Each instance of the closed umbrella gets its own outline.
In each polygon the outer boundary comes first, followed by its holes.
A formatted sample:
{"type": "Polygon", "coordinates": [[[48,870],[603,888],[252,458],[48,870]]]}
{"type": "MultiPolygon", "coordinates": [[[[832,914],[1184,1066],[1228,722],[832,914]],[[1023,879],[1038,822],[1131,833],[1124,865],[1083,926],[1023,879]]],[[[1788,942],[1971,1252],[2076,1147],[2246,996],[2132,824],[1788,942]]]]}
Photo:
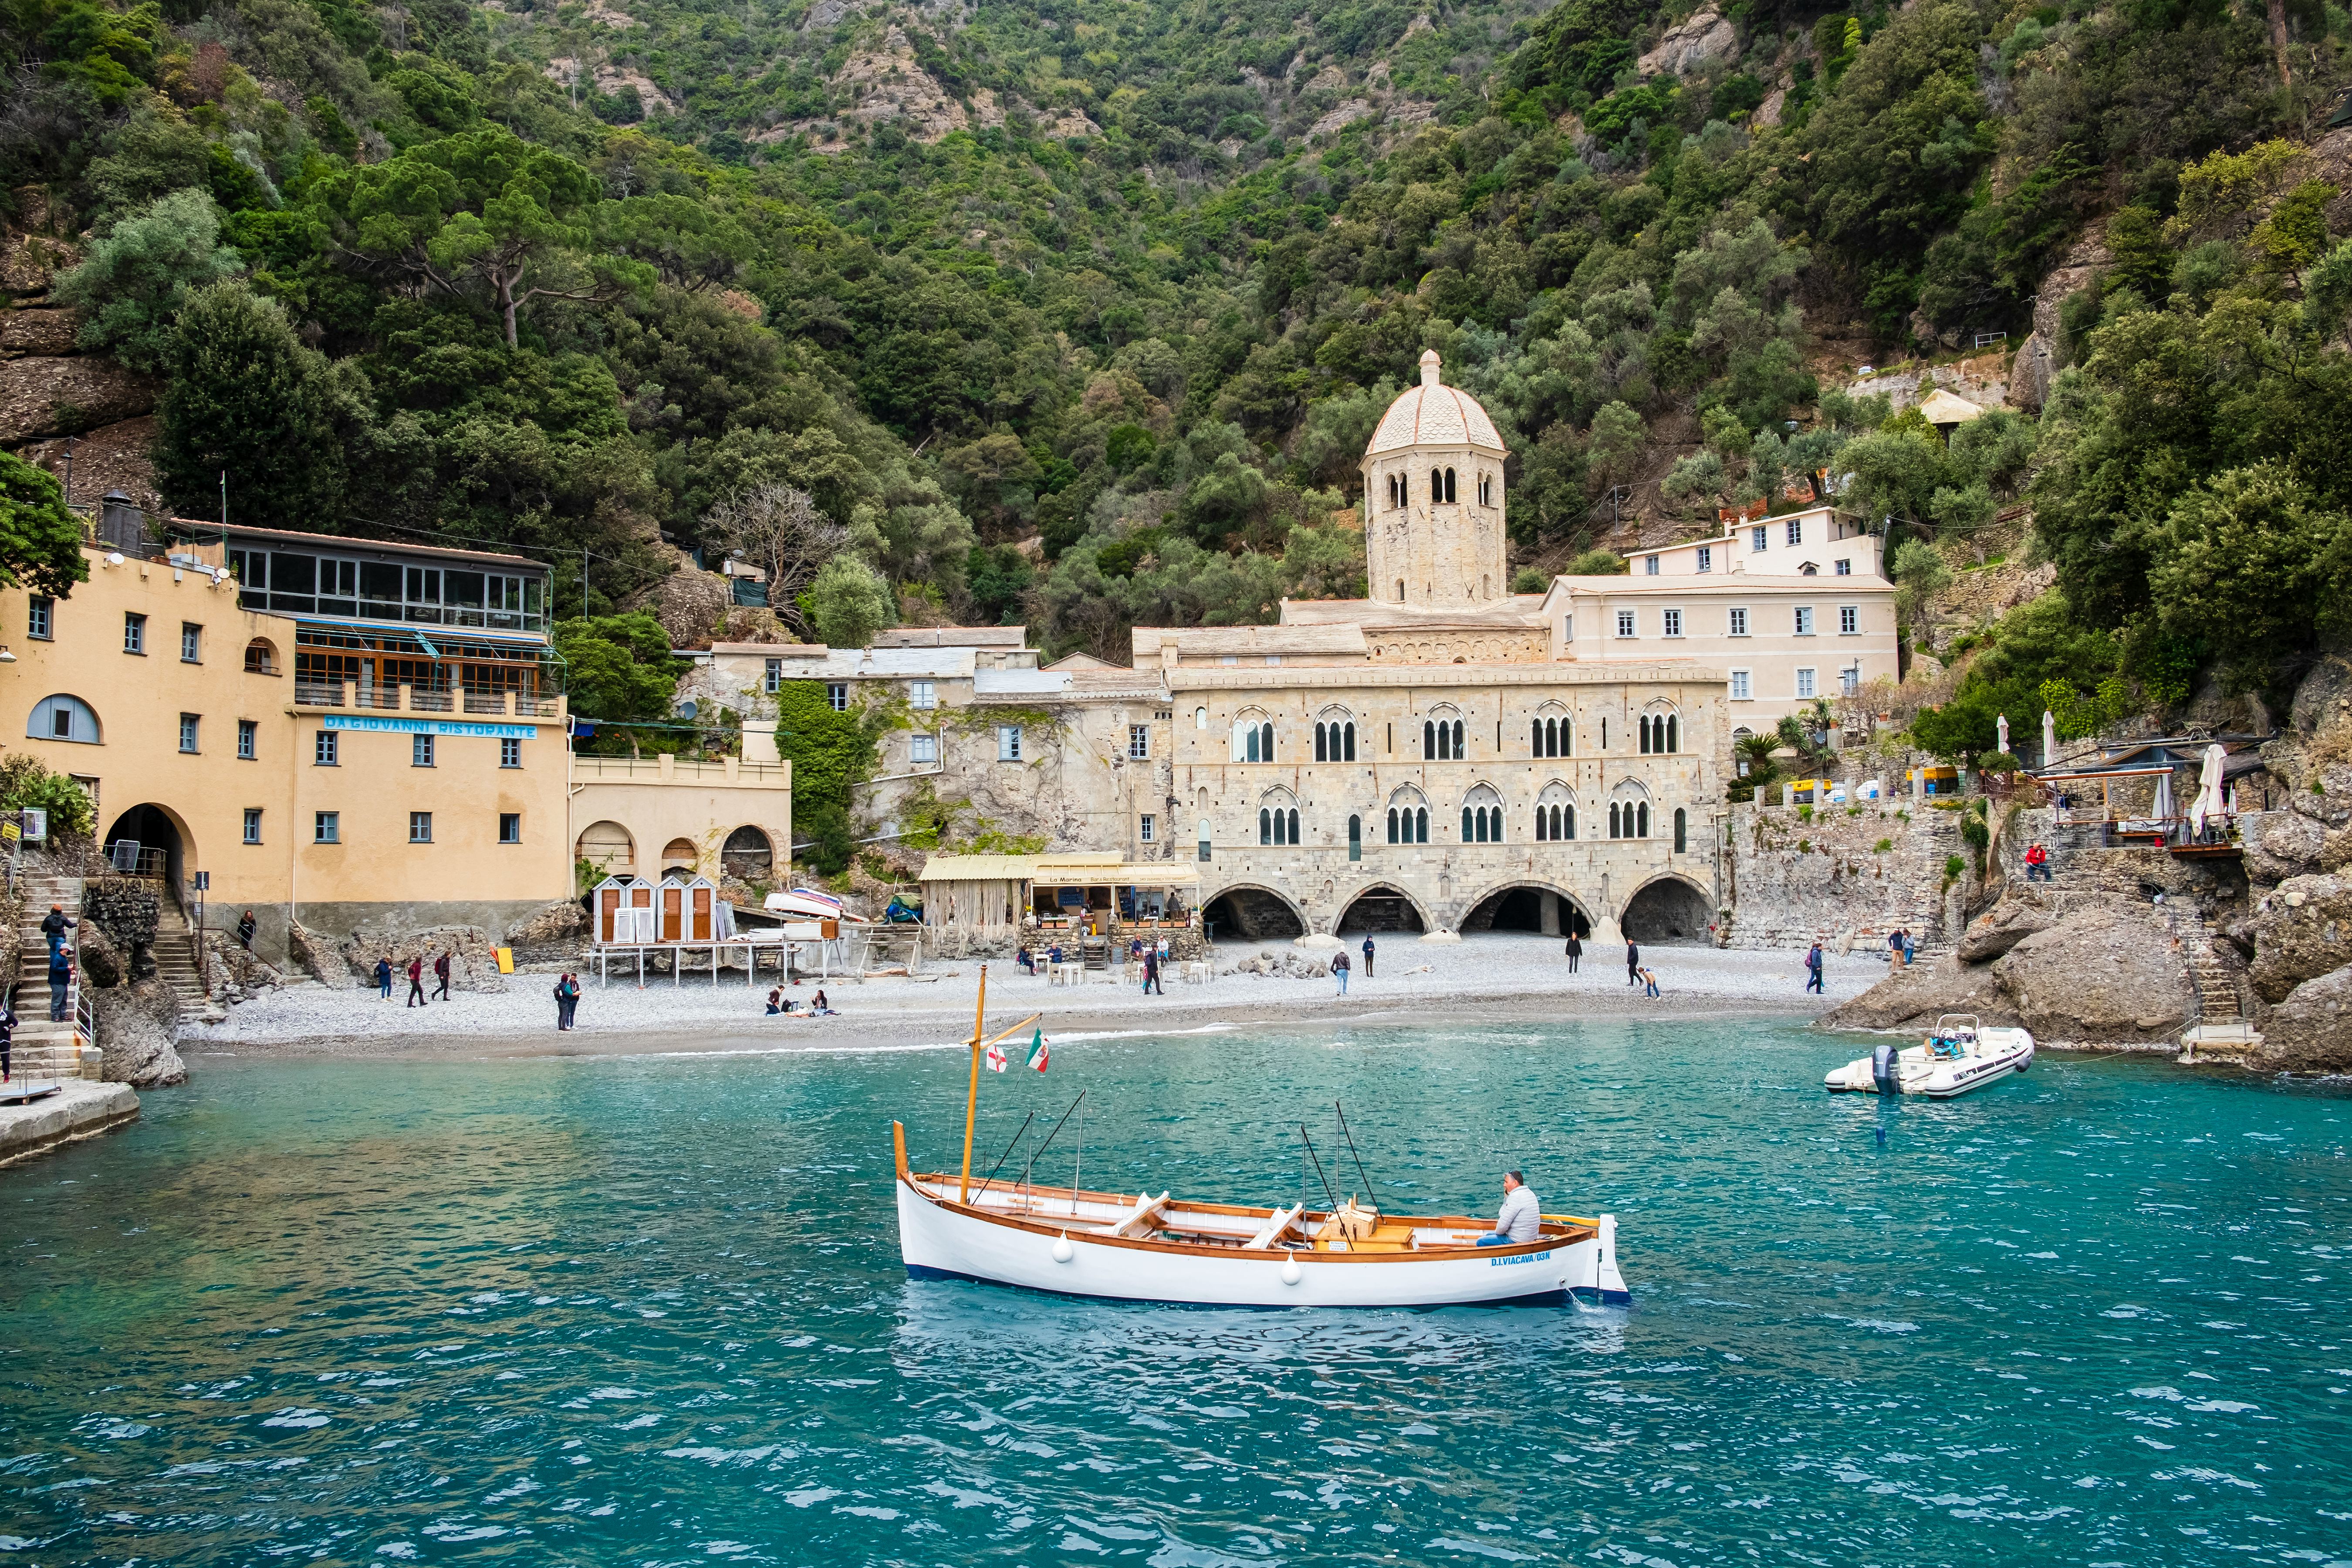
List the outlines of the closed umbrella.
{"type": "Polygon", "coordinates": [[[2201,837],[2209,818],[2223,816],[2226,813],[2223,793],[2226,753],[2221,743],[2211,743],[2206,748],[2202,761],[2199,791],[2190,813],[2191,831],[2201,837]]]}
{"type": "Polygon", "coordinates": [[[2159,775],[2157,783],[2151,816],[2158,825],[2168,822],[2175,813],[2175,803],[2171,774],[2169,771],[2159,775]]]}

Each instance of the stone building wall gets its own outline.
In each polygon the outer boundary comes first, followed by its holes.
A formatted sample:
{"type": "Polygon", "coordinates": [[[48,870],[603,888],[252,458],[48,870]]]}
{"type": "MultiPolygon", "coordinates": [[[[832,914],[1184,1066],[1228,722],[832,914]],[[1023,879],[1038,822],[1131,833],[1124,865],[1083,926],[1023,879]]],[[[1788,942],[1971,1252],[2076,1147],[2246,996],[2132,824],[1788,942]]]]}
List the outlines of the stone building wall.
{"type": "Polygon", "coordinates": [[[1958,814],[1899,800],[1857,805],[1813,807],[1748,804],[1730,805],[1727,826],[1728,946],[1746,948],[1802,948],[1817,939],[1836,947],[1878,945],[1896,928],[1913,932],[1922,947],[1943,945],[1956,922],[1945,874],[1948,857],[1958,854],[1973,862],[1960,836],[1958,814]]]}

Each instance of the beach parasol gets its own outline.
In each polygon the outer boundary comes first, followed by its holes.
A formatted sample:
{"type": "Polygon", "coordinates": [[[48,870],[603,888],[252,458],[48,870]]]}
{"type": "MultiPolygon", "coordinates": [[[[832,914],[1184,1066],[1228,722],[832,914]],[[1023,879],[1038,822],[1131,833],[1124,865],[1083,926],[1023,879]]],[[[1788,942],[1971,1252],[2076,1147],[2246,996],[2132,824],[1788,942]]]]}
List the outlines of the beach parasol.
{"type": "Polygon", "coordinates": [[[2225,816],[2223,791],[2226,752],[2220,743],[2210,743],[2203,753],[2198,794],[2189,813],[2192,834],[2201,835],[2209,818],[2225,816]]]}

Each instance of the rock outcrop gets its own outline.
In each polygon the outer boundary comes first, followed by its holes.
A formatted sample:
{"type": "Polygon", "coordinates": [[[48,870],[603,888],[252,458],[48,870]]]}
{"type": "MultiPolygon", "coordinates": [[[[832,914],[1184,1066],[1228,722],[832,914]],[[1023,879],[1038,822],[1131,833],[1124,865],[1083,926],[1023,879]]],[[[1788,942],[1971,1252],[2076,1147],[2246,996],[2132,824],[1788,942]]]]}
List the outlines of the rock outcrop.
{"type": "Polygon", "coordinates": [[[2282,1003],[2303,984],[2336,971],[2352,957],[2352,878],[2326,874],[2292,877],[2261,898],[2243,929],[2255,949],[2248,971],[2256,993],[2269,1003],[2282,1003]]]}
{"type": "Polygon", "coordinates": [[[1963,963],[1984,963],[2000,957],[2028,937],[2051,928],[2055,920],[2043,901],[2027,891],[2004,898],[1969,925],[1957,945],[1957,955],[1963,963]]]}
{"type": "Polygon", "coordinates": [[[2325,825],[2291,808],[2244,814],[2238,819],[2244,866],[2249,880],[2256,884],[2274,884],[2320,870],[2328,836],[2325,825]]]}
{"type": "Polygon", "coordinates": [[[375,963],[388,953],[395,972],[394,997],[404,995],[406,965],[419,956],[425,964],[424,980],[428,993],[437,986],[432,965],[444,952],[451,956],[451,991],[501,993],[508,989],[495,955],[498,944],[484,929],[469,926],[453,925],[427,928],[386,942],[355,936],[341,946],[338,954],[355,984],[372,984],[375,963]]]}
{"type": "Polygon", "coordinates": [[[352,968],[332,940],[295,921],[289,929],[289,952],[293,964],[330,989],[351,989],[357,984],[352,968]]]}
{"type": "Polygon", "coordinates": [[[153,412],[160,384],[106,357],[91,356],[26,357],[0,361],[0,443],[15,444],[37,437],[71,436],[153,412]]]}
{"type": "Polygon", "coordinates": [[[2088,285],[2095,275],[2111,264],[2111,258],[2100,237],[2095,235],[2081,238],[2042,281],[2034,304],[2032,331],[2014,355],[2008,384],[2008,399],[2014,407],[2037,412],[2042,405],[2058,368],[2055,356],[2059,344],[2059,307],[2071,296],[2088,285]]]}
{"type": "Polygon", "coordinates": [[[177,995],[167,983],[150,979],[129,986],[91,993],[106,1081],[151,1088],[184,1082],[188,1072],[173,1042],[179,1007],[177,995]]]}
{"type": "Polygon", "coordinates": [[[1643,77],[1665,74],[1685,75],[1717,61],[1728,63],[1738,58],[1739,50],[1737,28],[1710,3],[1668,31],[1657,45],[1639,57],[1636,67],[1643,77]]]}
{"type": "Polygon", "coordinates": [[[2268,1016],[2262,1026],[2263,1040],[2259,1065],[2278,1071],[2342,1072],[2352,1068],[2352,963],[2298,984],[2268,1016]]]}
{"type": "Polygon", "coordinates": [[[507,942],[519,961],[576,961],[590,931],[587,912],[579,900],[562,900],[550,903],[528,918],[512,925],[507,934],[507,942]]]}
{"type": "Polygon", "coordinates": [[[249,951],[227,933],[215,931],[205,934],[204,980],[209,995],[216,1002],[231,1005],[287,984],[286,976],[274,966],[249,951]]]}

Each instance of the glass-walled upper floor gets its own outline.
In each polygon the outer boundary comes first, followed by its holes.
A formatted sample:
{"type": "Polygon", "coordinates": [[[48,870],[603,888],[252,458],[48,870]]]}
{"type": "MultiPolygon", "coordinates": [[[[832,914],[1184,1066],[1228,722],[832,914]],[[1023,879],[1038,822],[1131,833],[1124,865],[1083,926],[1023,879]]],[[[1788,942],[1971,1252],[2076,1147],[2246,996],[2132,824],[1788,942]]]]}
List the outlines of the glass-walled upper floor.
{"type": "Polygon", "coordinates": [[[545,571],[523,563],[476,565],[451,561],[383,559],[366,552],[287,547],[231,536],[226,563],[238,580],[242,607],[280,614],[512,631],[545,636],[548,630],[548,577],[545,571]]]}

